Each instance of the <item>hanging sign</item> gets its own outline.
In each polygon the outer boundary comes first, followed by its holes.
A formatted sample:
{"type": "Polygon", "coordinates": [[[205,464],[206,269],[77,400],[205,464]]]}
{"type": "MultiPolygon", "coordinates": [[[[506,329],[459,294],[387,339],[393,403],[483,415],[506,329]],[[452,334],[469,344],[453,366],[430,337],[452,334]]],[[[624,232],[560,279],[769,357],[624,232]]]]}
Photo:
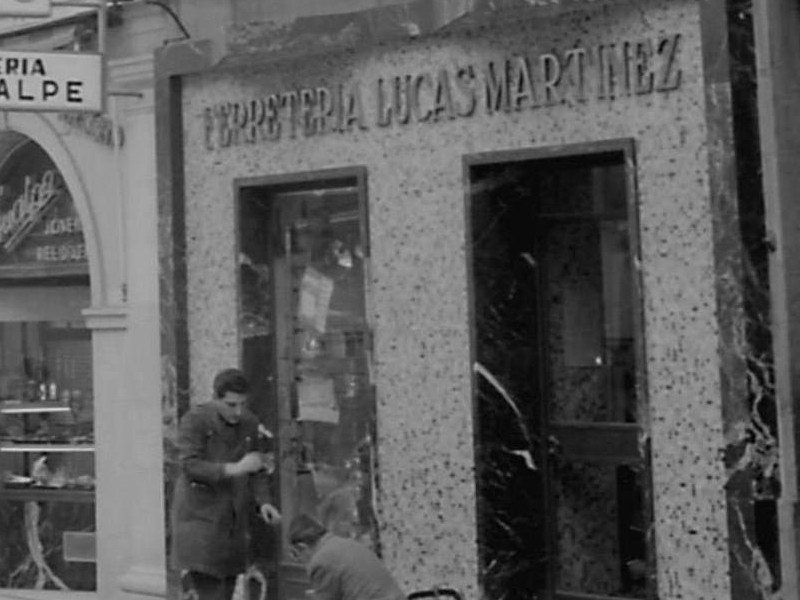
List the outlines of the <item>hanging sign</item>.
{"type": "Polygon", "coordinates": [[[66,111],[103,112],[102,58],[101,54],[58,52],[0,51],[0,110],[37,111],[66,111]]]}
{"type": "Polygon", "coordinates": [[[0,0],[0,16],[50,16],[52,9],[51,0],[0,0]]]}

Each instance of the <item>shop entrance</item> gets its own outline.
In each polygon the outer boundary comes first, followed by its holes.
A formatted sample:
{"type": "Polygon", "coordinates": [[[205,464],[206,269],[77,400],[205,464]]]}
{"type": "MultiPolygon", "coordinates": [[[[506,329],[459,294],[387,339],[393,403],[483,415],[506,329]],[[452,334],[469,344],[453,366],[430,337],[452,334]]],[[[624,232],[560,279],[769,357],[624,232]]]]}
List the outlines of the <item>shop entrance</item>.
{"type": "Polygon", "coordinates": [[[474,333],[475,399],[482,582],[488,599],[542,598],[564,600],[618,597],[645,598],[648,594],[649,555],[649,466],[642,428],[645,417],[640,308],[636,265],[637,247],[631,147],[623,143],[566,154],[491,156],[469,161],[474,333]]]}
{"type": "Polygon", "coordinates": [[[371,379],[371,335],[366,312],[365,282],[369,253],[366,242],[365,171],[352,169],[239,182],[240,323],[242,363],[252,384],[251,407],[273,431],[276,462],[275,492],[284,520],[281,539],[258,523],[253,523],[254,543],[250,557],[261,575],[253,578],[255,588],[269,586],[267,597],[304,598],[308,584],[301,564],[289,553],[288,526],[294,516],[304,513],[316,518],[335,534],[358,539],[380,553],[373,499],[376,472],[375,401],[371,379]]]}

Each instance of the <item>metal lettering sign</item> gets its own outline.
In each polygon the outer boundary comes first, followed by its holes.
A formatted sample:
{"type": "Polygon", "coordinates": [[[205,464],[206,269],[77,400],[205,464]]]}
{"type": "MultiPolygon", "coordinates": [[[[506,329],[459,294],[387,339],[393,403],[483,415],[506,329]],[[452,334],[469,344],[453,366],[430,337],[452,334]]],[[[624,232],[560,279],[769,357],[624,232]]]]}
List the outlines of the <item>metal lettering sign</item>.
{"type": "Polygon", "coordinates": [[[575,44],[564,47],[494,58],[478,62],[432,66],[425,70],[385,75],[366,83],[356,79],[333,85],[320,85],[283,90],[254,97],[234,98],[205,107],[201,113],[206,149],[210,151],[240,145],[277,142],[281,140],[366,130],[372,127],[406,127],[413,124],[431,125],[440,121],[469,118],[481,113],[490,115],[577,105],[590,102],[615,102],[628,98],[670,93],[680,87],[683,80],[682,54],[683,34],[666,32],[654,36],[590,45],[575,44]]]}
{"type": "Polygon", "coordinates": [[[0,51],[0,110],[22,111],[103,112],[103,68],[101,55],[88,53],[5,51],[0,51]]]}
{"type": "Polygon", "coordinates": [[[0,0],[0,16],[50,16],[52,9],[51,0],[0,0]]]}

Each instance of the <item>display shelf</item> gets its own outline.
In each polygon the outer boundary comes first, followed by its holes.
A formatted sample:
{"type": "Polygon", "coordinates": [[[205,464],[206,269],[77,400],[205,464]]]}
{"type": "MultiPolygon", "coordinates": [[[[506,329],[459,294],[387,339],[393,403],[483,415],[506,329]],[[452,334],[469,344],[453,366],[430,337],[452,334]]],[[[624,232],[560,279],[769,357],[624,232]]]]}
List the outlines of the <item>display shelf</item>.
{"type": "Polygon", "coordinates": [[[71,409],[69,405],[59,401],[42,401],[40,402],[6,402],[0,403],[0,413],[7,414],[27,414],[42,413],[69,412],[71,409]]]}
{"type": "Polygon", "coordinates": [[[43,502],[47,501],[58,502],[85,503],[93,503],[95,499],[95,494],[94,490],[79,489],[51,488],[16,488],[0,487],[0,501],[28,501],[43,502]]]}
{"type": "Polygon", "coordinates": [[[0,452],[35,453],[43,453],[66,452],[74,453],[75,452],[95,452],[95,445],[87,444],[36,444],[14,443],[10,443],[6,445],[0,445],[0,452]]]}

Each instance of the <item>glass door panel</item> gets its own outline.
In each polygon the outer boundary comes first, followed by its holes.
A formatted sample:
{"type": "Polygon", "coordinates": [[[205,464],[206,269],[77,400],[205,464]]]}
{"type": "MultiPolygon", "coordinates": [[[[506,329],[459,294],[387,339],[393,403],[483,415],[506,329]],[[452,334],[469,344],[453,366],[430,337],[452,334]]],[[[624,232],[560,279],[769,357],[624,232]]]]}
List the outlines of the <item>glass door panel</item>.
{"type": "Polygon", "coordinates": [[[267,400],[255,409],[276,427],[278,489],[284,523],[283,538],[273,545],[274,561],[283,565],[281,578],[287,598],[304,590],[302,569],[290,557],[286,535],[289,523],[296,514],[309,513],[339,535],[360,539],[377,550],[377,530],[372,499],[375,475],[375,405],[371,376],[371,335],[365,313],[365,278],[368,256],[363,215],[362,177],[349,177],[243,187],[240,193],[241,244],[243,255],[242,300],[249,305],[242,308],[242,331],[249,332],[244,342],[244,363],[255,378],[263,380],[267,400]]]}

